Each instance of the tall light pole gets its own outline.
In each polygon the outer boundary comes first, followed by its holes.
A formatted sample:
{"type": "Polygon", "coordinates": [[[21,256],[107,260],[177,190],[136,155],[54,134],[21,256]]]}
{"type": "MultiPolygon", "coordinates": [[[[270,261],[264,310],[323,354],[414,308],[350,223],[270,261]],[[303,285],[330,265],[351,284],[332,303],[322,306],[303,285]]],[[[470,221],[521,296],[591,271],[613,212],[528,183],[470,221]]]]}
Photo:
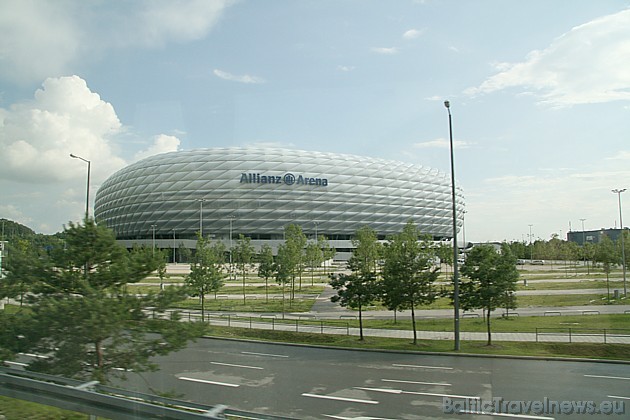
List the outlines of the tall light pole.
{"type": "Polygon", "coordinates": [[[155,255],[155,232],[157,225],[153,224],[151,225],[152,233],[152,254],[155,255]]]}
{"type": "MultiPolygon", "coordinates": [[[[585,238],[585,234],[584,221],[587,219],[583,218],[578,219],[581,221],[582,227],[582,240],[583,260],[583,264],[586,265],[586,252],[585,243],[586,245],[585,238]]],[[[587,270],[588,272],[588,267],[587,270]]]]}
{"type": "Polygon", "coordinates": [[[236,216],[230,215],[229,218],[229,242],[230,246],[229,253],[230,273],[230,279],[232,279],[233,263],[233,253],[232,236],[233,221],[235,217],[236,216]]]}
{"type": "Polygon", "coordinates": [[[91,161],[90,161],[79,156],[71,153],[70,156],[72,158],[79,159],[87,163],[88,164],[87,173],[87,178],[86,199],[85,219],[87,223],[87,221],[89,216],[89,199],[90,181],[91,165],[91,161]]]}
{"type": "Polygon", "coordinates": [[[202,238],[203,236],[203,202],[207,200],[203,198],[199,199],[196,200],[200,203],[199,222],[199,233],[202,238]]]}
{"type": "Polygon", "coordinates": [[[624,296],[627,296],[626,277],[626,268],[624,238],[624,229],[622,217],[621,193],[625,192],[626,188],[621,189],[613,189],[612,192],[618,194],[618,202],[620,222],[621,231],[621,239],[622,261],[623,281],[624,291],[624,296]]]}
{"type": "Polygon", "coordinates": [[[173,229],[173,263],[176,264],[176,240],[175,229],[173,229]]]}
{"type": "Polygon", "coordinates": [[[533,239],[532,228],[533,224],[529,224],[529,229],[530,247],[530,263],[532,262],[533,258],[533,248],[532,243],[533,239]]]}
{"type": "Polygon", "coordinates": [[[447,99],[444,104],[447,109],[448,113],[449,131],[450,151],[451,177],[451,189],[452,201],[453,255],[454,272],[453,276],[454,290],[454,295],[453,299],[454,307],[454,351],[460,351],[460,330],[459,307],[459,287],[458,264],[457,224],[456,203],[456,195],[453,139],[452,128],[452,119],[450,109],[450,103],[447,99]]]}

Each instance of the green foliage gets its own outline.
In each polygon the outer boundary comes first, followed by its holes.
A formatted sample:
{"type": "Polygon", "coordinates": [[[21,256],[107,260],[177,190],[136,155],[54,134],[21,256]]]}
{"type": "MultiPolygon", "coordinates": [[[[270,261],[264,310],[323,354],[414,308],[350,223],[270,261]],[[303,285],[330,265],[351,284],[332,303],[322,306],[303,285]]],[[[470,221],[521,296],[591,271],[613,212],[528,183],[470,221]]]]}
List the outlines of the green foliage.
{"type": "Polygon", "coordinates": [[[411,309],[411,313],[414,333],[414,343],[417,343],[417,334],[415,326],[415,306],[430,304],[436,299],[437,295],[434,284],[439,274],[438,268],[433,267],[431,262],[435,255],[435,249],[432,245],[430,237],[422,234],[412,221],[406,224],[402,232],[391,238],[384,251],[385,259],[382,274],[383,278],[381,296],[383,303],[391,310],[398,310],[411,309]]]}
{"type": "Polygon", "coordinates": [[[265,279],[265,290],[266,300],[268,300],[268,279],[274,276],[274,261],[272,248],[268,245],[264,244],[261,249],[258,255],[258,276],[265,279]]]}
{"type": "Polygon", "coordinates": [[[368,226],[363,226],[357,230],[351,242],[355,248],[348,262],[348,268],[359,275],[363,276],[376,275],[378,261],[382,253],[382,246],[378,241],[376,231],[368,226]]]}
{"type": "Polygon", "coordinates": [[[195,254],[190,265],[190,274],[185,277],[185,284],[189,288],[191,296],[199,296],[201,305],[202,322],[204,319],[205,306],[205,294],[216,292],[223,286],[226,275],[224,272],[225,254],[225,246],[220,241],[210,245],[208,239],[198,235],[196,250],[195,254]]]}
{"type": "Polygon", "coordinates": [[[492,311],[500,307],[512,309],[516,308],[516,299],[514,294],[516,290],[519,273],[516,267],[516,258],[511,252],[510,247],[504,243],[499,254],[492,245],[480,245],[475,247],[469,252],[466,260],[461,269],[461,274],[469,279],[462,279],[459,289],[459,296],[460,308],[464,310],[484,309],[486,313],[488,340],[488,345],[491,345],[491,324],[490,320],[492,311]]]}
{"type": "Polygon", "coordinates": [[[233,250],[234,257],[234,261],[242,274],[243,292],[243,299],[245,302],[245,277],[247,273],[247,266],[252,262],[255,252],[253,245],[251,245],[251,238],[247,237],[240,233],[239,239],[236,245],[233,250]]]}
{"type": "Polygon", "coordinates": [[[159,256],[154,256],[151,249],[137,248],[129,252],[117,245],[110,231],[88,219],[83,226],[70,224],[62,236],[66,237],[66,246],[47,253],[33,253],[33,249],[25,246],[11,253],[12,265],[37,257],[23,271],[17,268],[10,274],[29,286],[29,306],[17,314],[2,317],[3,330],[8,334],[2,337],[0,346],[7,359],[13,357],[17,351],[29,351],[48,355],[47,359],[39,358],[29,365],[29,369],[83,379],[92,379],[107,383],[109,377],[121,375],[128,369],[139,371],[155,368],[149,361],[152,356],[180,348],[195,334],[188,325],[178,327],[179,337],[167,332],[179,323],[174,320],[151,320],[148,309],[159,312],[185,296],[181,289],[172,289],[137,297],[126,292],[126,284],[139,281],[159,266],[159,256]],[[39,276],[38,282],[29,281],[33,275],[39,276]]]}

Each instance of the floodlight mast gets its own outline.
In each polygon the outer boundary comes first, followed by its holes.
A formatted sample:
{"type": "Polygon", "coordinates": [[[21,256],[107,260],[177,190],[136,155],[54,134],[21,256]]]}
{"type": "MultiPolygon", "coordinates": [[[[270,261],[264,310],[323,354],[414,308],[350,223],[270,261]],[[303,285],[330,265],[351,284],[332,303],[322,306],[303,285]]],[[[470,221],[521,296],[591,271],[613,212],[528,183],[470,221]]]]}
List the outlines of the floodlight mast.
{"type": "Polygon", "coordinates": [[[450,154],[451,174],[452,215],[453,255],[453,277],[454,291],[453,295],[454,313],[454,351],[460,351],[460,330],[459,307],[459,283],[458,256],[457,231],[456,195],[454,156],[454,150],[452,126],[452,119],[450,109],[450,103],[447,99],[444,104],[448,111],[449,133],[450,154]]]}

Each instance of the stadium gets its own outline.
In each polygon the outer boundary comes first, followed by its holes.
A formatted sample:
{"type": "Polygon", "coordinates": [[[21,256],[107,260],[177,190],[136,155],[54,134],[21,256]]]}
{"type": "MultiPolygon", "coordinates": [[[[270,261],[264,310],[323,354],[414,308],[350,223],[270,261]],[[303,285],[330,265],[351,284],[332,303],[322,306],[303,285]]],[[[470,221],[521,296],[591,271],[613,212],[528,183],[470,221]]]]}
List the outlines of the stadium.
{"type": "MultiPolygon", "coordinates": [[[[257,249],[266,242],[275,250],[282,241],[285,226],[298,223],[309,239],[324,234],[337,252],[336,259],[346,260],[352,251],[351,238],[358,228],[366,224],[377,232],[379,239],[398,233],[409,220],[413,220],[423,232],[438,240],[452,239],[452,205],[450,177],[435,169],[395,161],[350,155],[275,148],[212,148],[168,153],[153,156],[134,163],[110,176],[98,190],[95,202],[95,219],[113,230],[118,240],[128,247],[138,244],[154,245],[163,249],[172,248],[174,260],[176,247],[194,248],[197,232],[230,246],[241,234],[252,239],[252,243],[257,249]]],[[[464,197],[459,189],[456,198],[458,227],[463,223],[464,197]]]]}

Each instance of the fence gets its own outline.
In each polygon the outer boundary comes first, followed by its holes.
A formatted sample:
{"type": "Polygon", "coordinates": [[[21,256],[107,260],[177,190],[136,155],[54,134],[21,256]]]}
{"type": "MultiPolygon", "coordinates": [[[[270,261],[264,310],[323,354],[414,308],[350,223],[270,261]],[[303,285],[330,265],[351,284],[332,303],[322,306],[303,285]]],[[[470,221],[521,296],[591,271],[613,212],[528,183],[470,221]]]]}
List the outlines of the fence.
{"type": "Polygon", "coordinates": [[[580,342],[586,342],[585,338],[593,338],[587,341],[596,343],[603,342],[604,344],[611,343],[627,343],[630,338],[630,329],[598,329],[576,328],[568,327],[570,328],[536,328],[536,342],[544,341],[565,342],[571,343],[580,336],[580,342]]]}
{"type": "MultiPolygon", "coordinates": [[[[350,335],[350,323],[342,320],[314,320],[307,316],[290,317],[280,318],[276,315],[268,315],[262,314],[258,316],[242,316],[231,314],[224,314],[220,315],[210,314],[205,314],[204,321],[210,325],[279,331],[284,331],[308,333],[331,334],[341,334],[350,335]]],[[[201,321],[201,314],[198,312],[182,311],[178,311],[183,319],[190,321],[201,321]]],[[[157,318],[158,314],[154,312],[152,317],[157,318]]]]}

